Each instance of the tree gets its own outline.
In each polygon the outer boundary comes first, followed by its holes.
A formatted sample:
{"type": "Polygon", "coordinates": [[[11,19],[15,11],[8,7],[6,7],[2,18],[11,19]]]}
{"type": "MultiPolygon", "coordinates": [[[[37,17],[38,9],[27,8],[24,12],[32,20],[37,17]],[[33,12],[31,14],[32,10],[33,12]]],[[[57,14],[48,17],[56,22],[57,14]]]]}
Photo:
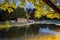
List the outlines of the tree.
{"type": "Polygon", "coordinates": [[[5,11],[2,9],[0,9],[0,21],[5,21],[9,19],[9,15],[10,16],[8,11],[7,10],[5,11]]]}
{"type": "MultiPolygon", "coordinates": [[[[60,18],[60,9],[57,6],[53,5],[57,3],[58,0],[53,0],[53,2],[51,2],[52,0],[18,0],[19,2],[21,2],[21,4],[19,4],[19,7],[24,7],[24,8],[27,8],[27,6],[26,6],[26,2],[30,2],[31,3],[34,4],[34,8],[36,8],[35,17],[39,18],[43,16],[45,16],[52,19],[54,18],[58,18],[59,19],[60,18]],[[55,10],[55,11],[52,11],[52,10],[55,10]],[[46,5],[47,4],[47,5],[46,5]]],[[[16,6],[16,4],[17,2],[16,2],[17,0],[6,0],[0,5],[0,9],[3,9],[5,11],[8,10],[9,13],[13,12],[14,10],[12,8],[17,9],[18,6],[16,6]],[[12,1],[10,2],[10,1],[12,1]],[[11,7],[13,7],[11,8],[11,7]],[[12,2],[12,3],[11,2],[12,2]]],[[[60,5],[59,6],[60,6],[60,5]]]]}
{"type": "Polygon", "coordinates": [[[17,7],[17,9],[12,8],[14,11],[10,13],[9,14],[8,10],[4,11],[3,9],[0,9],[0,20],[13,20],[17,18],[26,18],[26,13],[24,9],[24,8],[17,7]]]}
{"type": "Polygon", "coordinates": [[[24,9],[24,8],[17,7],[17,9],[14,9],[14,11],[10,13],[10,17],[11,19],[22,18],[26,18],[26,13],[24,9]]]}
{"type": "MultiPolygon", "coordinates": [[[[60,9],[49,0],[43,0],[44,2],[57,12],[60,13],[60,9]]],[[[57,0],[55,0],[55,1],[56,1],[57,0]]]]}

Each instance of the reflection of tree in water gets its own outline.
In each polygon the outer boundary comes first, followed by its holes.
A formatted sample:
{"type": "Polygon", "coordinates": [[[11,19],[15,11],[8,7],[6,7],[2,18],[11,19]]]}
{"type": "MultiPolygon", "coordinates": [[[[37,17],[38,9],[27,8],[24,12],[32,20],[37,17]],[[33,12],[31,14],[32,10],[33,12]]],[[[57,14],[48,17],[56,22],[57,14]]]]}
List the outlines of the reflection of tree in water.
{"type": "Polygon", "coordinates": [[[36,24],[34,25],[30,25],[30,27],[28,27],[28,29],[25,27],[17,28],[19,27],[11,27],[7,32],[5,28],[1,30],[0,31],[0,37],[6,38],[5,37],[9,38],[20,37],[26,35],[26,36],[29,35],[33,35],[31,34],[36,35],[39,33],[39,29],[42,28],[47,28],[48,26],[49,30],[58,30],[55,28],[59,28],[60,27],[52,24],[46,25],[48,24],[42,24],[44,25],[40,24],[36,24]]]}
{"type": "Polygon", "coordinates": [[[9,38],[11,37],[12,38],[12,37],[20,37],[20,36],[23,36],[25,34],[25,30],[27,29],[24,27],[23,28],[12,27],[12,28],[10,28],[10,30],[7,32],[7,34],[6,34],[7,36],[6,37],[8,36],[9,38]],[[9,36],[8,35],[9,35],[9,36]]]}

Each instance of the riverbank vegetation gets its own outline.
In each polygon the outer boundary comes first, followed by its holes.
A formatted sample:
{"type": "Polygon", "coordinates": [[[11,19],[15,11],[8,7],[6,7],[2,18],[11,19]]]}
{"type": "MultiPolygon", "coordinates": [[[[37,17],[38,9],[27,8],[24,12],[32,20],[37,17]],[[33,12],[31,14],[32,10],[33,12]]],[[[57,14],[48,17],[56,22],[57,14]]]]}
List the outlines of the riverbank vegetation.
{"type": "MultiPolygon", "coordinates": [[[[4,26],[2,25],[3,24],[5,23],[5,25],[9,26],[10,25],[10,20],[16,20],[17,21],[17,18],[26,18],[26,19],[33,19],[33,20],[45,20],[46,18],[47,20],[57,20],[57,19],[60,20],[60,13],[59,13],[59,10],[60,10],[60,3],[59,0],[53,0],[54,1],[50,0],[50,1],[47,0],[46,2],[45,0],[38,0],[36,1],[36,0],[19,0],[17,1],[17,0],[4,0],[0,2],[0,22],[1,24],[0,24],[0,26],[4,26]],[[26,5],[27,4],[27,2],[33,4],[34,6],[33,9],[29,8],[28,5],[26,5]],[[3,23],[3,22],[1,23],[1,21],[7,21],[3,23]],[[51,5],[49,3],[51,3],[51,5]],[[58,9],[57,11],[56,9],[58,9]],[[18,1],[19,1],[19,4],[18,1]],[[20,2],[22,2],[20,3],[20,2]],[[53,7],[55,7],[53,8],[53,7]],[[48,3],[48,4],[47,4],[48,3]]],[[[30,5],[30,6],[32,6],[30,5]]]]}

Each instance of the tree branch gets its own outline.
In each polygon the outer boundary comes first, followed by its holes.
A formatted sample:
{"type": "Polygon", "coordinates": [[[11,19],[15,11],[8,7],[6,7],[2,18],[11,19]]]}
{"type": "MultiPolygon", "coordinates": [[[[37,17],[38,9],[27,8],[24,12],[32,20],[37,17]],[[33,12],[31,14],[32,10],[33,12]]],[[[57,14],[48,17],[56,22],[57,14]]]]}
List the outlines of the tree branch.
{"type": "Polygon", "coordinates": [[[60,13],[60,9],[49,0],[43,0],[44,2],[54,10],[59,13],[60,13]]]}

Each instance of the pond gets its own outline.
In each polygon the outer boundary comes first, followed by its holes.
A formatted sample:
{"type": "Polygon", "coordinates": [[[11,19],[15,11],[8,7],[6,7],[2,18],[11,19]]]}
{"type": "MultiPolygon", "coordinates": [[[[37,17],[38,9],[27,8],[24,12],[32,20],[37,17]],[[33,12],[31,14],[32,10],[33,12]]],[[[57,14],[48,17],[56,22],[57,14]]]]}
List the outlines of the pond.
{"type": "Polygon", "coordinates": [[[5,30],[7,29],[5,28],[1,30],[0,31],[0,40],[59,40],[60,38],[60,26],[57,26],[53,24],[32,24],[34,25],[30,25],[23,27],[15,27],[15,26],[10,28],[9,30],[5,30]]]}

